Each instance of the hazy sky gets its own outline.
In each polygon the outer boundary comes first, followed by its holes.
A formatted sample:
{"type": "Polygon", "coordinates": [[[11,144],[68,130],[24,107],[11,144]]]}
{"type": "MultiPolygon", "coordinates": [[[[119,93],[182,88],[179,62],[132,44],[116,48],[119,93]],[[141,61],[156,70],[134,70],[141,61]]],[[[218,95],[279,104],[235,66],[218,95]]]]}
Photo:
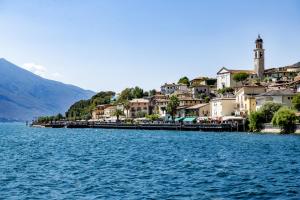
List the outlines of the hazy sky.
{"type": "Polygon", "coordinates": [[[263,36],[266,53],[266,67],[281,66],[295,63],[300,61],[300,1],[284,0],[280,1],[254,0],[243,1],[237,0],[216,1],[182,0],[67,0],[25,0],[0,0],[0,56],[18,65],[35,72],[45,77],[65,82],[96,91],[109,90],[119,91],[123,88],[137,85],[147,89],[157,88],[165,82],[175,82],[182,76],[193,78],[199,76],[214,76],[220,67],[224,66],[235,69],[252,69],[254,42],[259,32],[263,36]]]}

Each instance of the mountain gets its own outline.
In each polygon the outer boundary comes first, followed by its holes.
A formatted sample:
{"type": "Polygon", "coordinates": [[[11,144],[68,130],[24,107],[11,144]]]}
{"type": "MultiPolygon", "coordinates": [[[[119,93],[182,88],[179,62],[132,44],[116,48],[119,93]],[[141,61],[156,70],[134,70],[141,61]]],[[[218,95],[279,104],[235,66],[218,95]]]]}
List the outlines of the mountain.
{"type": "Polygon", "coordinates": [[[293,64],[292,67],[299,67],[300,69],[300,62],[293,64]]]}
{"type": "Polygon", "coordinates": [[[65,113],[70,106],[75,102],[82,99],[87,99],[96,93],[91,91],[82,89],[78,87],[51,80],[45,79],[19,67],[8,61],[2,58],[0,61],[0,120],[3,121],[17,120],[21,121],[30,120],[38,116],[47,115],[53,115],[59,113],[65,113]]]}

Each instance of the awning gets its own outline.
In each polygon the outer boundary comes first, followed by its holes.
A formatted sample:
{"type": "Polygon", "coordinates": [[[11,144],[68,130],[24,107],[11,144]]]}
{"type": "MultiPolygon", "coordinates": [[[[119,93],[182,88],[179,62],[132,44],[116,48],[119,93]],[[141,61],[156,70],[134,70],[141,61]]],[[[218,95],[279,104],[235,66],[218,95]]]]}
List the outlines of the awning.
{"type": "Polygon", "coordinates": [[[178,117],[180,118],[175,118],[175,122],[181,121],[184,120],[184,117],[178,117]]]}
{"type": "Polygon", "coordinates": [[[195,117],[187,117],[182,121],[185,122],[191,122],[196,121],[197,118],[195,117]]]}

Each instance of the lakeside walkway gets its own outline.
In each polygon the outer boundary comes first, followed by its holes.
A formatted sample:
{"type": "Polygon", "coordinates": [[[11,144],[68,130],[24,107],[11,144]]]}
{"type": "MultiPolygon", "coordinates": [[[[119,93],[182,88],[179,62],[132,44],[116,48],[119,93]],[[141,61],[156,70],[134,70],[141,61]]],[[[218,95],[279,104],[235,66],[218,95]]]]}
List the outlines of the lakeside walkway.
{"type": "Polygon", "coordinates": [[[223,132],[244,131],[244,126],[241,124],[222,123],[220,124],[201,123],[192,124],[170,123],[141,123],[137,124],[125,123],[110,123],[88,122],[77,122],[69,121],[67,122],[55,122],[44,124],[33,124],[30,126],[35,127],[58,128],[94,128],[117,129],[129,129],[152,130],[166,130],[189,131],[206,131],[223,132]]]}

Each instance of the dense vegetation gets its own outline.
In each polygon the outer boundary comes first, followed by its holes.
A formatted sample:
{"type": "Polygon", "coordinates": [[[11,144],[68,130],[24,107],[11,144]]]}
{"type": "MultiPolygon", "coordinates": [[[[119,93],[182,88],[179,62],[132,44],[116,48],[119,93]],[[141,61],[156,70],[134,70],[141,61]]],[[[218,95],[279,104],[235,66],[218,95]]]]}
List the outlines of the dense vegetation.
{"type": "MultiPolygon", "coordinates": [[[[137,98],[141,98],[145,96],[149,96],[149,92],[143,92],[145,91],[141,88],[137,86],[133,88],[125,88],[120,94],[117,101],[120,103],[124,103],[123,102],[131,100],[137,98]]],[[[154,93],[154,91],[151,91],[151,93],[154,93]]],[[[156,94],[156,91],[155,92],[156,94]]]]}
{"type": "Polygon", "coordinates": [[[297,109],[295,110],[300,111],[300,94],[298,94],[294,96],[292,100],[292,102],[294,109],[297,109]]]}
{"type": "Polygon", "coordinates": [[[170,98],[170,100],[168,104],[167,105],[167,113],[170,114],[171,118],[172,116],[172,120],[174,120],[174,115],[175,117],[177,107],[179,106],[180,102],[177,96],[173,95],[170,98]]]}
{"type": "Polygon", "coordinates": [[[224,87],[226,88],[219,89],[218,88],[217,93],[224,95],[225,94],[233,94],[234,90],[233,88],[229,87],[224,87]]]}
{"type": "Polygon", "coordinates": [[[64,117],[63,115],[59,113],[60,114],[58,114],[55,116],[42,116],[37,119],[37,122],[40,123],[45,123],[53,121],[57,121],[65,119],[64,118],[64,117]]]}
{"type": "Polygon", "coordinates": [[[70,107],[66,113],[66,117],[69,119],[73,120],[84,119],[90,119],[91,117],[91,112],[97,105],[106,104],[110,104],[112,101],[112,99],[115,95],[115,93],[111,91],[106,91],[108,92],[100,92],[95,95],[90,99],[86,100],[81,100],[75,103],[70,107]]]}
{"type": "Polygon", "coordinates": [[[178,84],[184,84],[188,86],[190,86],[190,82],[188,77],[184,76],[185,77],[180,78],[178,82],[178,84]]]}
{"type": "Polygon", "coordinates": [[[249,127],[250,131],[256,132],[261,130],[263,127],[263,123],[269,123],[271,122],[274,115],[282,106],[281,104],[272,102],[267,102],[257,111],[250,113],[249,120],[249,127]]]}
{"type": "Polygon", "coordinates": [[[295,124],[297,119],[296,115],[294,111],[286,107],[282,107],[275,113],[272,119],[272,124],[275,126],[279,126],[281,129],[281,133],[286,133],[284,134],[290,133],[294,133],[296,128],[295,124]]]}
{"type": "Polygon", "coordinates": [[[247,79],[249,76],[250,75],[244,72],[239,72],[241,73],[237,73],[233,75],[233,80],[237,82],[241,82],[242,84],[243,85],[244,85],[244,81],[247,80],[247,79]]]}

